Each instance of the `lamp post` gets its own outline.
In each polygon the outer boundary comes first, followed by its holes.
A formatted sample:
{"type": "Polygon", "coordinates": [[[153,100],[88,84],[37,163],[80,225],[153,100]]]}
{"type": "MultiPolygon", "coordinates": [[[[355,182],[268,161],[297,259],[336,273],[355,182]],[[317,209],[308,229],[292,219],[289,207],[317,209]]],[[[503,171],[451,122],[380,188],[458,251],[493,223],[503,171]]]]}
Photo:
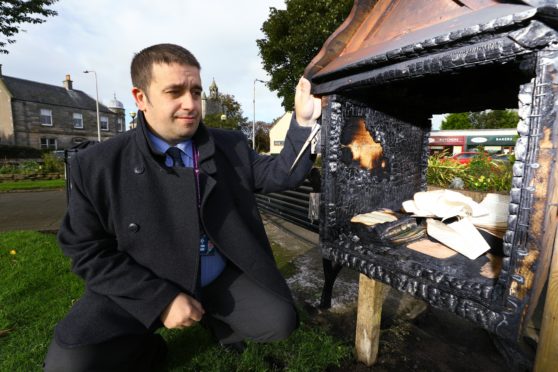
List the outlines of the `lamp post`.
{"type": "Polygon", "coordinates": [[[132,129],[136,127],[135,121],[135,118],[137,113],[132,111],[131,113],[130,111],[130,115],[132,119],[132,126],[131,130],[132,129]]]}
{"type": "Polygon", "coordinates": [[[98,90],[97,75],[95,71],[91,70],[85,70],[84,73],[93,73],[95,77],[96,97],[96,109],[97,123],[98,141],[101,142],[100,120],[99,113],[99,107],[98,90]]]}
{"type": "Polygon", "coordinates": [[[254,92],[253,99],[253,119],[252,138],[252,142],[253,148],[255,151],[256,147],[255,142],[256,122],[255,120],[256,110],[256,82],[266,83],[268,82],[258,79],[254,79],[253,88],[254,92]]]}

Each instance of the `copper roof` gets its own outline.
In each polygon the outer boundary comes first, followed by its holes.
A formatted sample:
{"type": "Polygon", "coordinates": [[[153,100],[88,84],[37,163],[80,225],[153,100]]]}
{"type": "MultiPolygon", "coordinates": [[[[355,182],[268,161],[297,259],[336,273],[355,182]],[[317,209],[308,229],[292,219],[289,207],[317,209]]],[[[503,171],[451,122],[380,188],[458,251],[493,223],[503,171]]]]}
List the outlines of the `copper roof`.
{"type": "MultiPolygon", "coordinates": [[[[389,64],[392,59],[404,60],[405,54],[416,56],[447,43],[471,38],[482,32],[496,32],[500,29],[525,21],[536,16],[541,9],[554,17],[558,9],[557,0],[385,0],[355,0],[355,4],[350,14],[343,24],[330,36],[319,53],[306,68],[305,75],[318,85],[336,80],[334,86],[338,88],[344,85],[343,78],[349,84],[348,77],[376,65],[389,64]]],[[[321,87],[322,94],[332,87],[331,83],[329,88],[321,87]]]]}

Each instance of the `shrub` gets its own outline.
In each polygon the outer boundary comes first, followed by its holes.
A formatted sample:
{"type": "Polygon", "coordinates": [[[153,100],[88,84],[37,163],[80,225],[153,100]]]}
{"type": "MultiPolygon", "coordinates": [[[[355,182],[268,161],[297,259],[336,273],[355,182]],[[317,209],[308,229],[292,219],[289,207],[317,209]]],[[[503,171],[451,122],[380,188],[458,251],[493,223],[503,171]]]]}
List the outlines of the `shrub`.
{"type": "Polygon", "coordinates": [[[64,161],[55,156],[53,153],[49,152],[43,154],[42,159],[43,159],[42,172],[47,173],[62,173],[64,169],[64,161]]]}
{"type": "Polygon", "coordinates": [[[40,164],[37,162],[33,160],[28,160],[21,163],[18,167],[18,172],[16,173],[27,174],[35,174],[40,172],[42,168],[40,164]]]}
{"type": "Polygon", "coordinates": [[[4,145],[0,145],[0,159],[31,159],[35,158],[36,159],[41,158],[42,151],[38,149],[28,147],[20,146],[4,145]]]}
{"type": "Polygon", "coordinates": [[[447,188],[455,177],[459,177],[464,181],[465,189],[473,191],[494,192],[509,192],[511,188],[513,162],[495,162],[490,160],[486,155],[481,152],[478,156],[474,157],[469,164],[464,164],[445,158],[443,154],[431,156],[428,161],[427,180],[429,185],[437,186],[447,188]]]}

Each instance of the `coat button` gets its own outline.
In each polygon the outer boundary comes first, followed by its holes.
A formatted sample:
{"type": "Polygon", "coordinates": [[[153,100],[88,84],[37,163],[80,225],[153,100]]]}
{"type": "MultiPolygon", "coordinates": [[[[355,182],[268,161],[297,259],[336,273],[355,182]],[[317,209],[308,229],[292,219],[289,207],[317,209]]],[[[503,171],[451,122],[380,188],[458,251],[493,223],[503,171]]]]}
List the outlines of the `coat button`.
{"type": "Polygon", "coordinates": [[[137,174],[142,174],[144,172],[145,168],[142,166],[136,166],[134,169],[134,173],[137,174]]]}
{"type": "Polygon", "coordinates": [[[138,225],[134,223],[130,223],[128,226],[128,230],[131,232],[135,232],[134,233],[138,231],[139,229],[139,225],[138,225]]]}

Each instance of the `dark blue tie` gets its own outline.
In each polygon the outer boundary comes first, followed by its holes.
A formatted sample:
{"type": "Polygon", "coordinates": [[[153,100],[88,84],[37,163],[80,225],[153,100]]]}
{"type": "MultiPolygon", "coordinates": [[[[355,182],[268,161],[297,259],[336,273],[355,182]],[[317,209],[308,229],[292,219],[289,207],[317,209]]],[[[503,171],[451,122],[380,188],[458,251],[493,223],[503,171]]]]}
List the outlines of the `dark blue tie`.
{"type": "Polygon", "coordinates": [[[175,147],[169,147],[166,152],[172,158],[173,162],[173,167],[185,167],[185,165],[182,159],[182,152],[179,148],[175,147]]]}

